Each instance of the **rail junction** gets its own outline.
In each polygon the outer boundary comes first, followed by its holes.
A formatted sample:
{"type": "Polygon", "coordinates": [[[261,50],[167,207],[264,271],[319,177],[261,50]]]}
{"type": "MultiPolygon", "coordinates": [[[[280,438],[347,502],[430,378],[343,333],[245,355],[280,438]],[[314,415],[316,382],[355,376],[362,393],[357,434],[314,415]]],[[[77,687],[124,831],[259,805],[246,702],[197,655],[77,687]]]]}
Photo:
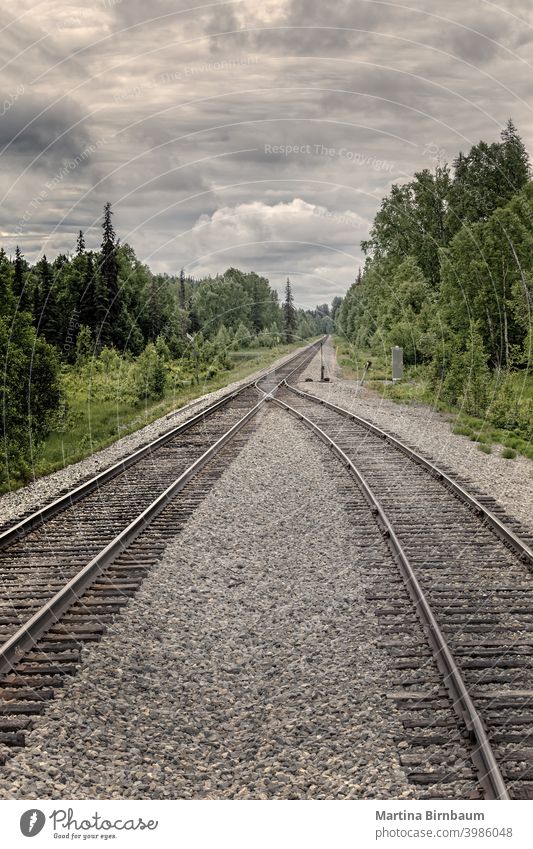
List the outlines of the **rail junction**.
{"type": "Polygon", "coordinates": [[[379,566],[369,569],[366,601],[376,611],[392,670],[388,698],[399,710],[405,734],[400,761],[411,783],[418,785],[423,799],[425,786],[440,786],[440,798],[448,798],[454,783],[472,782],[474,799],[533,799],[533,548],[527,532],[507,517],[492,498],[469,490],[464,483],[376,425],[297,386],[299,375],[317,354],[320,343],[313,343],[284,364],[228,394],[121,461],[0,532],[0,569],[3,591],[0,607],[0,763],[4,764],[24,746],[34,720],[77,669],[83,644],[97,642],[118,613],[127,616],[128,601],[159,561],[167,545],[230,464],[273,405],[306,428],[311,435],[331,450],[331,473],[340,476],[355,508],[368,514],[360,532],[379,566]],[[460,745],[468,755],[470,768],[458,770],[450,753],[460,745]]]}

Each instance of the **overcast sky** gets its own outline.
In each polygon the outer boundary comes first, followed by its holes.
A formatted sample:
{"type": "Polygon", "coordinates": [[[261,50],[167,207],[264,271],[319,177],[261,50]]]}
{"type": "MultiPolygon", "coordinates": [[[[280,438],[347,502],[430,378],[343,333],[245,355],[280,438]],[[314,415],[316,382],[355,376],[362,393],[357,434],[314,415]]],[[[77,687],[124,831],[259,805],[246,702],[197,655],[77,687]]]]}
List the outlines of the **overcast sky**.
{"type": "Polygon", "coordinates": [[[88,247],[99,247],[101,210],[107,199],[113,204],[116,231],[154,271],[178,272],[181,266],[195,276],[219,272],[232,265],[266,275],[278,289],[289,274],[298,305],[313,306],[345,292],[362,261],[359,244],[391,183],[404,180],[417,170],[450,160],[481,138],[494,141],[511,115],[529,149],[533,133],[532,97],[533,11],[530,0],[379,2],[372,0],[274,0],[200,3],[195,0],[96,0],[92,3],[20,0],[5,5],[0,20],[0,60],[3,95],[0,104],[0,242],[11,254],[17,242],[30,259],[74,249],[77,230],[85,230],[88,247]]]}

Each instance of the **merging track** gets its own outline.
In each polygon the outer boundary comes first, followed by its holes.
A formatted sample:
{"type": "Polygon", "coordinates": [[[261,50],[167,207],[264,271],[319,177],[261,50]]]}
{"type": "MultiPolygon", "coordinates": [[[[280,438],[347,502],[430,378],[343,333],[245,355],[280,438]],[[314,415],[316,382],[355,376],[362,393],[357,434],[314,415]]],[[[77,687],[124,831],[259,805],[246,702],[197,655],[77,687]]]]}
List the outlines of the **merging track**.
{"type": "Polygon", "coordinates": [[[114,615],[122,609],[180,528],[257,426],[266,403],[271,401],[298,418],[330,447],[348,471],[345,484],[359,522],[362,546],[368,546],[367,603],[377,614],[393,673],[387,697],[397,705],[404,729],[400,760],[411,784],[432,786],[427,798],[533,798],[533,557],[531,542],[489,499],[472,496],[462,484],[371,423],[289,385],[317,351],[312,345],[278,369],[228,395],[141,450],[0,534],[0,573],[4,588],[0,615],[0,763],[22,745],[33,718],[76,668],[82,643],[99,639],[114,615]],[[368,521],[360,518],[367,504],[368,521]]]}
{"type": "Polygon", "coordinates": [[[208,490],[209,486],[242,443],[266,397],[262,387],[269,391],[290,375],[304,367],[317,350],[313,344],[276,369],[230,393],[183,424],[63,496],[0,534],[0,576],[3,587],[0,612],[0,763],[14,748],[24,745],[24,732],[31,727],[31,716],[42,712],[46,701],[63,682],[63,676],[74,672],[82,643],[99,639],[112,615],[120,610],[139,586],[149,567],[157,562],[166,544],[208,490]]]}
{"type": "Polygon", "coordinates": [[[419,783],[441,782],[446,799],[446,784],[458,779],[447,756],[457,731],[470,737],[473,757],[485,798],[533,799],[533,578],[528,568],[533,564],[532,548],[505,522],[446,475],[393,438],[354,415],[284,383],[275,401],[299,418],[333,449],[357,480],[393,552],[401,574],[383,572],[367,595],[382,621],[386,648],[397,671],[390,689],[403,715],[409,749],[401,760],[419,783]],[[415,609],[428,639],[422,642],[406,634],[415,609]],[[445,710],[452,703],[458,716],[453,729],[445,710]]]}

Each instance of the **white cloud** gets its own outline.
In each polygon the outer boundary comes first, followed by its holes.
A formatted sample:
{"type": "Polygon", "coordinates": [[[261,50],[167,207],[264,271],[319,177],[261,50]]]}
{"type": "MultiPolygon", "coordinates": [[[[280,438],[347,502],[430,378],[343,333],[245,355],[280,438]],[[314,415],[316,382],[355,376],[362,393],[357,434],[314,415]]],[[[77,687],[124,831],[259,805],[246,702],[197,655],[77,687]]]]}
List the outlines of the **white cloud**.
{"type": "Polygon", "coordinates": [[[308,243],[313,246],[324,245],[337,248],[346,244],[347,239],[355,241],[364,235],[369,223],[352,210],[333,211],[324,206],[307,202],[299,197],[289,202],[270,205],[257,201],[222,207],[211,215],[201,215],[192,230],[192,237],[200,255],[210,251],[225,250],[251,242],[274,243],[308,243]]]}
{"type": "Polygon", "coordinates": [[[295,294],[299,302],[307,306],[314,305],[325,289],[341,293],[351,281],[360,259],[358,244],[368,231],[369,222],[351,210],[336,210],[296,197],[289,201],[269,205],[261,201],[256,201],[221,207],[209,215],[201,215],[189,233],[185,233],[178,243],[186,243],[190,256],[189,266],[195,275],[223,270],[231,264],[269,274],[279,286],[286,275],[296,275],[295,294]]]}

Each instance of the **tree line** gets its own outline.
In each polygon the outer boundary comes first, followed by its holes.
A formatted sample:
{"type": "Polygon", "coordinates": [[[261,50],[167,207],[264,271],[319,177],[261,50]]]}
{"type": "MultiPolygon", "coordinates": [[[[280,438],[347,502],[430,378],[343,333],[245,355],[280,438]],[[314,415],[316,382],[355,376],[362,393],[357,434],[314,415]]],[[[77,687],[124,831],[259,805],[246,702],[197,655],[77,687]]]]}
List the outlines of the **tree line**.
{"type": "Polygon", "coordinates": [[[272,347],[283,342],[293,342],[331,331],[334,324],[327,304],[312,310],[295,309],[289,279],[286,285],[285,301],[280,304],[277,293],[263,275],[231,268],[218,276],[196,279],[182,271],[177,275],[155,274],[137,258],[131,245],[120,243],[114,227],[111,203],[104,205],[100,249],[88,249],[83,231],[79,231],[72,254],[61,253],[51,261],[44,255],[32,264],[26,260],[18,246],[11,258],[0,248],[0,346],[3,368],[1,391],[3,424],[2,447],[3,467],[0,478],[10,480],[10,469],[23,469],[54,423],[54,416],[61,407],[61,374],[87,365],[107,370],[117,365],[117,356],[134,363],[139,396],[156,398],[164,395],[166,379],[165,363],[173,359],[207,377],[230,365],[228,351],[255,346],[272,347]]]}
{"type": "Polygon", "coordinates": [[[533,190],[528,152],[511,119],[495,143],[478,142],[467,154],[459,153],[452,166],[444,165],[420,171],[404,185],[393,185],[375,217],[368,239],[361,244],[366,258],[338,313],[338,327],[357,347],[390,351],[392,345],[403,346],[406,363],[421,365],[434,389],[451,404],[461,404],[469,414],[499,416],[498,424],[520,428],[530,439],[533,417],[530,401],[510,402],[512,375],[531,373],[531,309],[533,302],[533,190]]]}

